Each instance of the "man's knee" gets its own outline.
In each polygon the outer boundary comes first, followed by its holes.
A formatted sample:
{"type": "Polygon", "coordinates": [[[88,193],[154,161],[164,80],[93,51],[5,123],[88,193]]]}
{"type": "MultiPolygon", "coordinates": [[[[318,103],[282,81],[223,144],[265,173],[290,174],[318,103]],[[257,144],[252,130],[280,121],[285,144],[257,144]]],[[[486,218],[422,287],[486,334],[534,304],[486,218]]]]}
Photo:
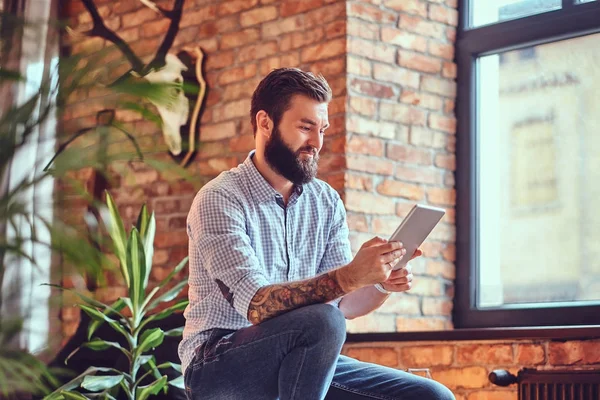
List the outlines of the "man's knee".
{"type": "Polygon", "coordinates": [[[333,306],[329,304],[317,304],[302,308],[303,328],[305,339],[312,344],[315,343],[322,343],[331,346],[341,348],[346,338],[346,328],[345,317],[338,307],[333,306]]]}
{"type": "Polygon", "coordinates": [[[445,386],[438,382],[433,380],[427,379],[424,384],[421,388],[421,392],[417,399],[422,400],[455,400],[454,394],[445,386]]]}

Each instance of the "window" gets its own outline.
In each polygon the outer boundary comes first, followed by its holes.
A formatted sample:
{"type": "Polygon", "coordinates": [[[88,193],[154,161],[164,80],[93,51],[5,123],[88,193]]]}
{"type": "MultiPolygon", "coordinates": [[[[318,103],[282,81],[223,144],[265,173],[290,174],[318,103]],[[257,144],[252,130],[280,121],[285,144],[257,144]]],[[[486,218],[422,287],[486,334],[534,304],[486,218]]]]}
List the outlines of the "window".
{"type": "Polygon", "coordinates": [[[555,2],[551,0],[500,1],[494,10],[481,11],[492,3],[481,0],[464,0],[462,23],[457,44],[458,69],[459,73],[457,159],[457,238],[457,266],[456,299],[454,321],[457,328],[516,326],[581,325],[600,323],[600,213],[594,202],[600,195],[600,138],[596,133],[600,126],[599,108],[600,72],[597,68],[600,57],[600,3],[575,0],[555,2]],[[486,20],[481,13],[489,13],[486,20]]]}

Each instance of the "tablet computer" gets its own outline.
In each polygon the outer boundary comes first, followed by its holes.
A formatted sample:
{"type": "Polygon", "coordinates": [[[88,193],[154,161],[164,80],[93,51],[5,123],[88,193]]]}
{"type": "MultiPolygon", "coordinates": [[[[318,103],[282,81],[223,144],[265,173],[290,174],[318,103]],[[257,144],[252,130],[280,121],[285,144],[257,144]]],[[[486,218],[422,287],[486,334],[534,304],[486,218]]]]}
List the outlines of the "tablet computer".
{"type": "Polygon", "coordinates": [[[389,241],[400,241],[406,250],[406,255],[394,266],[394,270],[400,269],[406,265],[414,253],[426,239],[434,228],[445,214],[445,209],[426,205],[416,204],[410,211],[400,224],[396,230],[391,236],[389,241]]]}

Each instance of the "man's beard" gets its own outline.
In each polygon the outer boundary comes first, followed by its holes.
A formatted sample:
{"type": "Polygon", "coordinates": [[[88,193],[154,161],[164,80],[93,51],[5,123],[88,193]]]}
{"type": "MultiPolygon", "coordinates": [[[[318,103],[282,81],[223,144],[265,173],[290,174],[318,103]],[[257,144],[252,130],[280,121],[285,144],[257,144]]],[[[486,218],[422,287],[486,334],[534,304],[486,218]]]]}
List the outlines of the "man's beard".
{"type": "Polygon", "coordinates": [[[274,171],[281,175],[296,185],[301,185],[309,182],[315,177],[317,173],[319,157],[317,152],[312,146],[305,146],[300,148],[295,152],[283,142],[280,131],[278,127],[274,127],[272,134],[265,147],[265,159],[274,171]],[[301,151],[308,151],[314,155],[305,159],[301,158],[301,151]]]}

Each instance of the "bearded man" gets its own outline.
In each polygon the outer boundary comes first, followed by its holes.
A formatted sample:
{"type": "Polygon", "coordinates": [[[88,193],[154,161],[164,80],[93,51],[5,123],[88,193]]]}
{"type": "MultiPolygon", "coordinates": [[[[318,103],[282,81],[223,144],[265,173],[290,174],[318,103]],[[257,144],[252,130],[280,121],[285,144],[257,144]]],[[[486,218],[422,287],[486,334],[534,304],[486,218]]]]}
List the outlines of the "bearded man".
{"type": "Polygon", "coordinates": [[[323,400],[357,399],[448,400],[455,398],[448,389],[437,382],[398,370],[355,360],[340,354],[346,335],[345,320],[365,315],[380,307],[391,293],[410,290],[413,278],[409,267],[393,271],[394,265],[403,257],[419,257],[423,252],[407,255],[400,242],[391,242],[375,237],[364,244],[354,257],[351,252],[345,209],[337,192],[326,183],[315,178],[325,130],[329,127],[328,110],[332,92],[324,78],[293,68],[281,68],[273,71],[260,82],[253,95],[250,113],[255,139],[255,148],[239,166],[223,173],[203,187],[195,197],[187,219],[189,242],[189,305],[185,311],[186,323],[179,349],[188,399],[209,400],[241,399],[246,400],[323,400]]]}

